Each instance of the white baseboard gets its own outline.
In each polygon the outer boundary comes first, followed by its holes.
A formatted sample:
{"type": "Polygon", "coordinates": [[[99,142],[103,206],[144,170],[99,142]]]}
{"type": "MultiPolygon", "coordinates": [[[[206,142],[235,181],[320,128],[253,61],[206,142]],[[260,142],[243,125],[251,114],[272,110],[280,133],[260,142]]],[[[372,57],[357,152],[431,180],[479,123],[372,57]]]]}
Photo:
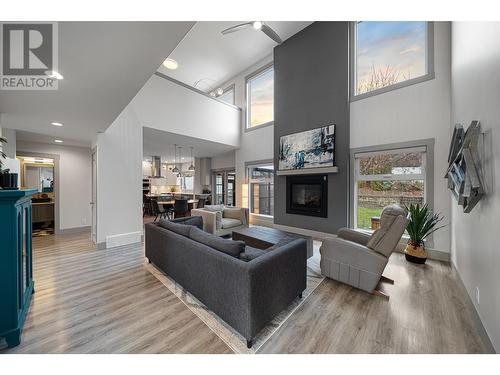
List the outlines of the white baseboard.
{"type": "Polygon", "coordinates": [[[57,230],[56,229],[56,234],[73,234],[85,232],[90,232],[91,228],[91,226],[84,226],[80,227],[76,227],[57,230]]]}
{"type": "Polygon", "coordinates": [[[142,232],[140,231],[136,231],[138,232],[133,232],[115,235],[109,236],[106,237],[106,248],[110,248],[141,242],[142,238],[142,232]]]}

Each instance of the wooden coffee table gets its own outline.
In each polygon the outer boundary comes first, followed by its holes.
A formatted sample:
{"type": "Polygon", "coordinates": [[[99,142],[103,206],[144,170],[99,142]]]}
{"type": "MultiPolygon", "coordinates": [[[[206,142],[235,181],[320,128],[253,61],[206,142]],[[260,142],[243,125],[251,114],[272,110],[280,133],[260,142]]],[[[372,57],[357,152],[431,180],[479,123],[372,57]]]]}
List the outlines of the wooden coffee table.
{"type": "Polygon", "coordinates": [[[232,240],[242,240],[246,245],[260,249],[265,249],[278,244],[286,244],[298,238],[302,238],[306,240],[307,244],[307,258],[310,258],[313,254],[313,237],[287,232],[273,228],[257,226],[250,227],[232,230],[232,240]]]}

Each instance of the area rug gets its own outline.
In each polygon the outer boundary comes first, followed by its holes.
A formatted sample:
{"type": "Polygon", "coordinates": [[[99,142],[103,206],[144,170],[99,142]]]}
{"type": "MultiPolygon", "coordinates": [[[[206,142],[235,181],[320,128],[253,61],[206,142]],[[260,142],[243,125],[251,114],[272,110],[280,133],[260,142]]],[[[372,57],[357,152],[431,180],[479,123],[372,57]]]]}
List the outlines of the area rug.
{"type": "Polygon", "coordinates": [[[145,263],[145,267],[176,296],[216,334],[236,353],[247,354],[251,354],[256,353],[259,349],[280,327],[302,304],[306,303],[307,299],[316,288],[320,285],[324,278],[321,274],[319,267],[319,243],[314,240],[314,255],[307,261],[307,276],[306,289],[304,290],[302,298],[297,298],[284,310],[277,316],[254,338],[252,348],[247,348],[246,343],[246,339],[210,310],[194,296],[152,264],[145,263]]]}

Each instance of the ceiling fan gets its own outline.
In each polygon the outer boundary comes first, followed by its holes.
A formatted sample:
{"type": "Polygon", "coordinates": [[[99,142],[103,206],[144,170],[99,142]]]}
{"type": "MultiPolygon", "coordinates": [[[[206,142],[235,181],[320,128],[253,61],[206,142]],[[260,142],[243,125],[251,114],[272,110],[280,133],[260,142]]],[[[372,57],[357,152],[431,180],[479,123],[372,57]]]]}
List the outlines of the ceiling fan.
{"type": "Polygon", "coordinates": [[[277,43],[280,44],[282,43],[282,40],[276,32],[269,26],[262,21],[252,21],[240,24],[230,27],[220,32],[224,35],[235,32],[239,31],[248,27],[252,27],[257,30],[259,30],[266,34],[270,38],[277,43]]]}

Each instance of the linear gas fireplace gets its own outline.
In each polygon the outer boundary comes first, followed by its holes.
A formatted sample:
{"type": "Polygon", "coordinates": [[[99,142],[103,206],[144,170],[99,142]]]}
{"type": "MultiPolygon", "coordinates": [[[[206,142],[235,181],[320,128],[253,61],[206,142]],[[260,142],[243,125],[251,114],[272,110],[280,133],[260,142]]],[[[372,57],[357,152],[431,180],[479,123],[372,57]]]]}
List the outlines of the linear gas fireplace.
{"type": "Polygon", "coordinates": [[[328,197],[327,199],[328,184],[327,175],[298,175],[296,176],[287,176],[286,196],[287,196],[286,212],[292,214],[296,214],[321,217],[327,217],[328,197]]]}

